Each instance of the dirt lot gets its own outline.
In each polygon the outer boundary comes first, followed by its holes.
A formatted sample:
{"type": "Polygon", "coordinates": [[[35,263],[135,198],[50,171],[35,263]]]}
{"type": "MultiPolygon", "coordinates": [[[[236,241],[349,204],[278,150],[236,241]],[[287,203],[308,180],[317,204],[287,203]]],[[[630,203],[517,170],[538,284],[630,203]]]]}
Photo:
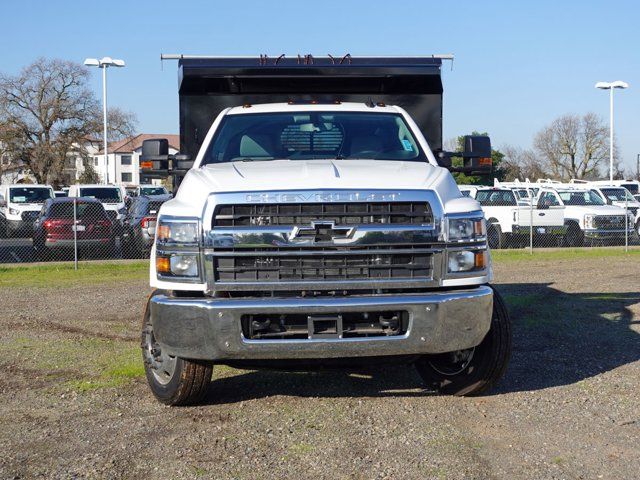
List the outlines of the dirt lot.
{"type": "Polygon", "coordinates": [[[430,395],[421,390],[418,376],[409,367],[382,367],[363,374],[253,372],[216,367],[205,405],[191,408],[165,408],[152,398],[143,379],[138,347],[138,324],[148,288],[143,274],[115,275],[116,280],[79,283],[62,276],[63,289],[42,278],[0,287],[0,365],[5,374],[0,379],[0,478],[67,477],[132,478],[357,478],[637,478],[640,467],[637,451],[640,439],[640,255],[544,260],[542,255],[532,260],[503,260],[496,265],[496,282],[508,302],[514,321],[514,350],[509,371],[497,390],[481,398],[455,398],[430,395]]]}

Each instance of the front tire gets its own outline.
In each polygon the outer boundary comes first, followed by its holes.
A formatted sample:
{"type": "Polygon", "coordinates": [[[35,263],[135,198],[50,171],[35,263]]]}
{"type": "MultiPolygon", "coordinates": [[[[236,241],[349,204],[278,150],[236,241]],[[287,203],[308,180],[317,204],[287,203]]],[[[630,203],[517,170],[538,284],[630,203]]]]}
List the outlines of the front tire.
{"type": "Polygon", "coordinates": [[[572,222],[568,224],[567,231],[564,238],[564,244],[568,247],[580,247],[584,246],[584,234],[580,228],[578,224],[572,222]]]}
{"type": "Polygon", "coordinates": [[[495,223],[491,223],[488,227],[487,232],[487,239],[489,248],[494,249],[501,249],[507,247],[507,236],[503,233],[499,224],[495,223]]]}
{"type": "Polygon", "coordinates": [[[189,405],[200,402],[204,396],[211,380],[213,367],[211,362],[184,359],[179,357],[172,356],[163,351],[155,339],[153,332],[148,305],[147,306],[143,321],[141,344],[145,371],[147,380],[152,393],[160,402],[170,406],[189,405]]]}
{"type": "Polygon", "coordinates": [[[485,393],[495,386],[505,372],[510,358],[512,337],[511,332],[511,322],[504,301],[498,292],[494,289],[493,313],[490,330],[479,345],[471,349],[435,355],[425,355],[418,360],[415,365],[418,372],[427,386],[447,395],[466,396],[479,395],[485,393]]]}

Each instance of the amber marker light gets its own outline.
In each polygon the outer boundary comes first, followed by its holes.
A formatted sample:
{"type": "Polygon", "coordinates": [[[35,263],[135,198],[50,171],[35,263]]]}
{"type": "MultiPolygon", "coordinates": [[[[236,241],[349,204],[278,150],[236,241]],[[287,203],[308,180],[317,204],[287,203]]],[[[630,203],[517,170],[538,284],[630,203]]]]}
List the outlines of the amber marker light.
{"type": "Polygon", "coordinates": [[[157,273],[164,274],[170,274],[171,272],[170,262],[170,258],[165,256],[157,256],[156,259],[156,269],[157,273]]]}

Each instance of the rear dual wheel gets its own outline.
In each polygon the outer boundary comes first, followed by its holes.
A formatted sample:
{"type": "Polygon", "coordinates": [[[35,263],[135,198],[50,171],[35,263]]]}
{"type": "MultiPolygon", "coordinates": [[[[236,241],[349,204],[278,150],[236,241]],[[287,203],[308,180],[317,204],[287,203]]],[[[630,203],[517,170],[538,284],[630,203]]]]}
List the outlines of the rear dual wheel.
{"type": "Polygon", "coordinates": [[[420,358],[415,365],[418,372],[427,386],[434,389],[443,394],[462,396],[471,396],[485,393],[495,386],[506,370],[509,361],[511,350],[511,322],[504,301],[498,292],[494,289],[493,313],[489,332],[478,346],[469,349],[435,355],[427,355],[420,358]]]}
{"type": "Polygon", "coordinates": [[[164,404],[174,406],[195,404],[201,401],[205,395],[211,379],[213,366],[210,362],[185,359],[171,355],[162,349],[156,340],[150,318],[149,309],[147,305],[143,321],[141,344],[146,377],[150,388],[155,397],[164,404]]]}

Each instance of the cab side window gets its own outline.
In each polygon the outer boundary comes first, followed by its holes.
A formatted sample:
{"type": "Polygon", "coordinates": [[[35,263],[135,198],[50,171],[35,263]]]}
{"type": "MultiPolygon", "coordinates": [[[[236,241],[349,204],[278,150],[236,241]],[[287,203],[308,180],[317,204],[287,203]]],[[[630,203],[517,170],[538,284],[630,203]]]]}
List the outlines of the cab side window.
{"type": "Polygon", "coordinates": [[[560,206],[560,203],[556,197],[552,192],[543,192],[540,197],[538,203],[538,207],[544,208],[548,208],[552,206],[560,206]]]}

